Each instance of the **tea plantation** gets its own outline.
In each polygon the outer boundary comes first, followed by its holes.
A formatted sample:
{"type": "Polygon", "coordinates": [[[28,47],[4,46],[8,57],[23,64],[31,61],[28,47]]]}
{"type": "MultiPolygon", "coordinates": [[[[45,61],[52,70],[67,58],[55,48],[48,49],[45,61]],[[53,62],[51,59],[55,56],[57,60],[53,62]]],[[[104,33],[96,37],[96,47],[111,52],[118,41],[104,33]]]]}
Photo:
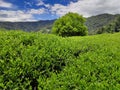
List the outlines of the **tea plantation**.
{"type": "Polygon", "coordinates": [[[29,33],[20,31],[0,31],[0,90],[120,90],[120,33],[110,34],[106,34],[90,36],[78,37],[70,37],[64,38],[49,34],[43,34],[36,32],[32,33],[34,32],[29,33]]]}

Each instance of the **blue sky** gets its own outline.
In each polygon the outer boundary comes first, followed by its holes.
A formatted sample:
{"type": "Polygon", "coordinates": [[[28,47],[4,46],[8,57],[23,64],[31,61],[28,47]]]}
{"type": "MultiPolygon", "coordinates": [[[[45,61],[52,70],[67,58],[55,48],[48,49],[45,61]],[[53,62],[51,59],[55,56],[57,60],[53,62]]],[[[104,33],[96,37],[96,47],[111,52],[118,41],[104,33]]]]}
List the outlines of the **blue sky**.
{"type": "Polygon", "coordinates": [[[88,17],[94,15],[105,13],[115,14],[119,14],[120,12],[120,5],[119,0],[0,0],[0,21],[10,21],[14,22],[15,21],[33,21],[44,20],[48,20],[55,19],[64,15],[69,12],[73,12],[78,13],[84,16],[84,17],[88,17]]]}

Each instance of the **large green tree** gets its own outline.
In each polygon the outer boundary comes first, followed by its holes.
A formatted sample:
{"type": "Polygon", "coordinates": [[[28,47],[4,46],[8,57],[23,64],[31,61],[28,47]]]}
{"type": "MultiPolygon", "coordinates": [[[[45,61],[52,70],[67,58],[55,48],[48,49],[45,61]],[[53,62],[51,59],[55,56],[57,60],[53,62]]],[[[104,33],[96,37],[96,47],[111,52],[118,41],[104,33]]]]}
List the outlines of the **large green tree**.
{"type": "Polygon", "coordinates": [[[88,34],[88,30],[84,23],[85,23],[85,18],[82,16],[76,13],[72,13],[70,12],[68,13],[55,21],[53,26],[52,29],[52,33],[55,34],[59,35],[60,36],[64,36],[62,37],[67,36],[83,36],[88,34]]]}

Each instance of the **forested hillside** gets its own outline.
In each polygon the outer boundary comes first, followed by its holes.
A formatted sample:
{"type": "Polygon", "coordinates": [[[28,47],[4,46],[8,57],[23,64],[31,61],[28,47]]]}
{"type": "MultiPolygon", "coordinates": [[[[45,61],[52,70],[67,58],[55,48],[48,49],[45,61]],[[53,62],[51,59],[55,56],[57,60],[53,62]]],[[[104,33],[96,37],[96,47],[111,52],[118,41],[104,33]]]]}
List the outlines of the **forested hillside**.
{"type": "MultiPolygon", "coordinates": [[[[51,31],[52,26],[55,20],[44,20],[46,21],[42,20],[44,21],[32,22],[0,22],[0,28],[4,28],[8,30],[17,30],[32,31],[40,31],[46,33],[50,33],[51,31]]],[[[98,15],[86,18],[86,22],[85,24],[87,25],[89,32],[89,34],[94,34],[98,33],[95,31],[99,31],[97,30],[100,29],[105,26],[106,26],[111,23],[115,21],[118,16],[120,16],[120,15],[103,14],[102,14],[100,15],[98,15]]]]}
{"type": "Polygon", "coordinates": [[[97,30],[102,28],[103,27],[108,25],[109,24],[115,22],[113,21],[117,21],[116,20],[120,15],[116,15],[106,14],[102,14],[100,15],[94,16],[87,18],[86,24],[88,28],[89,32],[89,34],[90,34],[94,33],[92,34],[96,33],[97,30]]]}
{"type": "Polygon", "coordinates": [[[40,31],[48,33],[50,30],[54,21],[55,20],[40,20],[42,21],[30,22],[0,22],[0,28],[4,28],[8,30],[17,30],[30,31],[40,31]]]}

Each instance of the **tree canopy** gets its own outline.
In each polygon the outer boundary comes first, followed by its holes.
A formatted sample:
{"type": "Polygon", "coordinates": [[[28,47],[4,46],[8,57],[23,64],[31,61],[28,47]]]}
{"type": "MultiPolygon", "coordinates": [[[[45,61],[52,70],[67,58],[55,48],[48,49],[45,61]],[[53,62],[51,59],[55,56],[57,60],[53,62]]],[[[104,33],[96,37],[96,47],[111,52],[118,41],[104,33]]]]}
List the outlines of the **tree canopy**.
{"type": "Polygon", "coordinates": [[[55,21],[53,26],[52,29],[52,33],[55,34],[59,35],[60,36],[64,36],[62,37],[67,36],[82,36],[87,35],[88,31],[87,28],[84,23],[85,23],[85,18],[82,16],[76,13],[72,13],[70,12],[68,13],[55,21]]]}

